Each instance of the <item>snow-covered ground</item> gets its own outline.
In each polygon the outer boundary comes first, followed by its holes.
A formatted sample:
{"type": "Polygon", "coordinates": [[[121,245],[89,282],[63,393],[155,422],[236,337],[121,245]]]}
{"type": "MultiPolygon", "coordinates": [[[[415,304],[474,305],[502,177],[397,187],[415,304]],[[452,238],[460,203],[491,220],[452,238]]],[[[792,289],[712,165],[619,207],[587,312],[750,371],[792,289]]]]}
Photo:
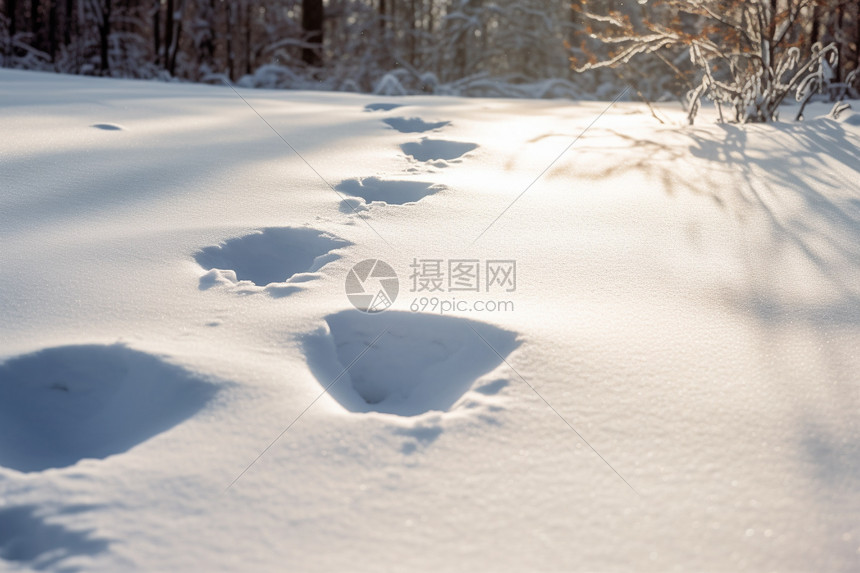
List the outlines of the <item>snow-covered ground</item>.
{"type": "Polygon", "coordinates": [[[640,103],[606,104],[239,90],[250,106],[229,88],[96,79],[2,70],[0,74],[0,525],[0,570],[176,571],[858,571],[860,563],[860,114],[847,112],[834,121],[821,106],[799,124],[720,126],[702,117],[695,128],[681,127],[681,110],[660,108],[671,121],[661,126],[640,103]],[[365,264],[349,282],[350,268],[369,258],[386,261],[399,277],[397,300],[383,313],[355,310],[345,291],[378,280],[365,264]],[[469,282],[452,272],[476,261],[480,269],[480,292],[452,290],[469,282]],[[592,125],[542,178],[528,186],[587,126],[592,125]],[[412,289],[433,284],[435,260],[442,270],[441,292],[412,289]],[[510,269],[516,261],[516,289],[500,275],[487,270],[510,269]]]}

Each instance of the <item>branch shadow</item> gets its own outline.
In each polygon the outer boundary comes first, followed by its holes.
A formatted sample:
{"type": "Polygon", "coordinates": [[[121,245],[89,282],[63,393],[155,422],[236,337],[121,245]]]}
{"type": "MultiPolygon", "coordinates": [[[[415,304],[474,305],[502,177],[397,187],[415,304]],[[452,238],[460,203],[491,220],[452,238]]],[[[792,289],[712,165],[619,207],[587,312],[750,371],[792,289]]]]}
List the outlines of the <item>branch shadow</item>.
{"type": "MultiPolygon", "coordinates": [[[[860,175],[860,132],[845,129],[839,122],[823,118],[800,123],[753,126],[720,125],[671,131],[671,137],[644,137],[608,129],[604,131],[624,143],[625,158],[591,172],[596,179],[630,175],[649,178],[658,183],[667,195],[676,196],[685,193],[708,198],[740,223],[745,232],[759,232],[754,223],[766,221],[766,235],[750,245],[748,290],[734,293],[729,298],[741,311],[754,313],[760,320],[770,323],[793,320],[830,325],[860,325],[860,197],[856,191],[860,175]],[[824,301],[788,301],[778,295],[776,287],[786,276],[776,259],[790,250],[798,251],[816,272],[808,278],[827,285],[830,292],[824,301]],[[690,172],[695,176],[685,177],[684,172],[690,172]]],[[[600,153],[597,146],[581,148],[584,153],[600,153]]]]}
{"type": "MultiPolygon", "coordinates": [[[[787,392],[796,397],[792,405],[792,424],[785,429],[787,442],[794,448],[793,463],[810,484],[806,493],[821,510],[819,517],[833,533],[852,529],[860,484],[860,429],[855,420],[860,404],[858,361],[853,344],[860,332],[860,132],[849,125],[824,118],[797,123],[750,126],[723,125],[684,129],[656,135],[614,133],[626,146],[625,160],[595,171],[595,177],[650,177],[668,195],[679,199],[685,194],[708,198],[731,219],[718,223],[725,229],[737,229],[737,253],[743,264],[737,276],[719,280],[715,303],[748,321],[757,333],[757,345],[774,392],[787,392]]],[[[857,555],[843,543],[828,548],[846,562],[857,555]]]]}

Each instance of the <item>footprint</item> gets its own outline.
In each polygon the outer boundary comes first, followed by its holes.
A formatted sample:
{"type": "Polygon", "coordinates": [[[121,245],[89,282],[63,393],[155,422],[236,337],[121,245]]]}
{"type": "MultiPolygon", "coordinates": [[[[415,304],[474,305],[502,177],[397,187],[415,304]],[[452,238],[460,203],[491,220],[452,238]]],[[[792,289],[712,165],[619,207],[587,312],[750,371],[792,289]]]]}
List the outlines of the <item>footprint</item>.
{"type": "Polygon", "coordinates": [[[101,124],[96,124],[89,126],[97,129],[109,131],[120,131],[124,129],[117,124],[103,123],[101,124]]]}
{"type": "Polygon", "coordinates": [[[473,143],[443,140],[439,140],[429,139],[425,137],[418,142],[408,142],[401,145],[401,148],[404,153],[420,161],[449,160],[456,159],[477,148],[477,144],[473,143]]]}
{"type": "MultiPolygon", "coordinates": [[[[398,180],[383,180],[376,177],[347,179],[337,185],[336,189],[341,192],[354,197],[359,197],[368,203],[377,202],[399,205],[416,202],[445,188],[444,186],[427,182],[398,180]]],[[[355,204],[342,205],[341,211],[353,213],[355,204]]]]}
{"type": "Polygon", "coordinates": [[[101,459],[124,452],[152,437],[169,429],[195,414],[214,396],[217,387],[201,377],[151,355],[119,345],[79,345],[48,348],[34,353],[13,358],[0,365],[0,465],[23,473],[70,466],[85,458],[101,459]]]}
{"type": "Polygon", "coordinates": [[[516,334],[489,325],[460,318],[408,312],[388,311],[381,315],[370,315],[352,310],[329,315],[325,318],[327,327],[305,338],[304,349],[310,368],[323,387],[327,387],[336,379],[336,383],[329,388],[329,394],[348,410],[356,412],[381,412],[405,416],[415,416],[431,411],[447,411],[470,389],[477,379],[496,368],[519,344],[516,334]],[[368,349],[369,344],[387,327],[387,331],[368,349]]]}
{"type": "Polygon", "coordinates": [[[369,112],[376,111],[389,111],[403,106],[401,104],[389,103],[372,103],[365,106],[364,110],[369,112]]]}
{"type": "Polygon", "coordinates": [[[235,285],[244,292],[259,292],[264,291],[273,296],[284,296],[302,289],[298,284],[317,278],[316,271],[339,256],[331,251],[353,244],[318,230],[307,228],[273,227],[259,230],[250,234],[228,240],[217,246],[204,247],[194,255],[196,262],[203,268],[209,271],[200,280],[200,289],[205,290],[217,285],[235,285]]]}
{"type": "Polygon", "coordinates": [[[389,118],[383,119],[383,122],[401,133],[421,133],[441,128],[450,124],[449,121],[434,122],[432,123],[426,122],[419,118],[410,118],[399,117],[395,118],[389,118]]]}
{"type": "Polygon", "coordinates": [[[59,567],[64,560],[72,557],[102,553],[108,549],[109,544],[107,540],[93,537],[91,531],[76,531],[57,524],[48,523],[45,516],[33,505],[21,505],[0,509],[0,565],[4,560],[34,570],[56,569],[65,571],[70,569],[59,567]]]}

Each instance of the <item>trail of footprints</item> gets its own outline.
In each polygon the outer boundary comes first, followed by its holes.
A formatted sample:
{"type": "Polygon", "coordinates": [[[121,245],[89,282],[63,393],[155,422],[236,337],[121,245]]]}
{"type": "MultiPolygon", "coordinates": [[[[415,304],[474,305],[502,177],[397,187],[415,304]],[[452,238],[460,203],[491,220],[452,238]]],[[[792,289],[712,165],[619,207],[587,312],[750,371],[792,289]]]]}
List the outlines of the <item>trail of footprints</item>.
{"type": "MultiPolygon", "coordinates": [[[[30,473],[72,466],[85,459],[104,459],[122,454],[181,423],[206,407],[219,389],[218,383],[153,355],[121,345],[95,344],[51,347],[9,358],[0,364],[0,468],[30,473]]],[[[318,331],[304,335],[302,347],[311,371],[325,387],[362,353],[362,357],[330,393],[346,410],[416,416],[432,411],[446,411],[472,388],[476,399],[498,393],[508,382],[499,379],[475,387],[477,379],[496,368],[518,344],[517,335],[476,321],[417,313],[387,311],[388,332],[367,350],[380,325],[371,316],[352,309],[323,317],[318,331]],[[472,330],[493,343],[500,355],[493,354],[472,330]]],[[[276,298],[292,295],[322,276],[319,271],[353,243],[311,228],[270,227],[199,249],[192,257],[205,273],[198,279],[201,292],[219,287],[237,294],[264,294],[276,298]]],[[[4,560],[42,567],[81,553],[95,554],[106,549],[109,543],[46,523],[36,507],[8,506],[0,512],[0,565],[4,560]],[[19,532],[26,529],[41,540],[39,544],[21,545],[19,532]]],[[[407,206],[446,189],[443,185],[410,179],[383,179],[373,175],[344,180],[335,188],[347,198],[340,205],[341,212],[352,216],[373,207],[407,206]]],[[[399,145],[408,161],[443,167],[477,148],[477,144],[425,137],[399,145]]],[[[409,426],[398,426],[395,433],[407,437],[402,449],[406,455],[439,436],[442,429],[425,420],[409,426]]],[[[446,128],[448,121],[428,122],[416,117],[384,117],[383,123],[403,134],[422,134],[446,128]]],[[[365,111],[389,112],[402,106],[379,102],[365,107],[365,111]]],[[[110,123],[91,126],[109,132],[123,129],[110,123]]]]}
{"type": "MultiPolygon", "coordinates": [[[[320,277],[319,271],[326,264],[340,257],[339,249],[351,246],[350,242],[317,230],[306,228],[265,228],[243,236],[229,239],[219,245],[204,247],[194,255],[195,260],[206,272],[199,280],[200,291],[218,287],[228,288],[239,294],[263,293],[279,298],[304,290],[308,283],[320,277]]],[[[447,190],[443,185],[411,179],[383,179],[374,175],[347,179],[336,185],[334,189],[344,196],[339,205],[340,212],[349,216],[362,215],[372,206],[381,208],[414,204],[427,197],[447,190]]],[[[400,146],[406,158],[438,167],[456,161],[479,146],[474,143],[429,138],[425,136],[416,141],[403,142],[400,146]]],[[[449,120],[429,122],[417,117],[384,117],[382,122],[400,133],[421,134],[442,129],[450,124],[449,120]]],[[[403,106],[392,103],[372,103],[363,108],[368,112],[389,112],[403,106]]]]}
{"type": "MultiPolygon", "coordinates": [[[[341,202],[341,213],[357,214],[368,209],[368,204],[391,205],[403,205],[417,202],[430,195],[445,190],[444,186],[428,182],[405,179],[384,180],[372,175],[345,180],[334,188],[348,197],[341,202]]],[[[410,164],[423,164],[427,167],[446,168],[449,164],[461,162],[464,155],[478,147],[475,143],[438,139],[423,136],[417,141],[404,142],[399,147],[410,164]]],[[[440,130],[449,125],[451,121],[441,121],[429,122],[417,117],[383,117],[382,122],[396,131],[406,134],[422,134],[440,130]]],[[[364,107],[367,112],[387,112],[403,107],[399,104],[383,103],[373,103],[364,107]]],[[[421,170],[411,165],[407,172],[415,172],[421,170]]]]}
{"type": "MultiPolygon", "coordinates": [[[[458,318],[388,310],[385,314],[386,334],[371,345],[379,330],[379,320],[354,309],[327,315],[317,331],[302,337],[302,348],[311,371],[324,388],[339,376],[342,380],[328,391],[346,410],[357,412],[379,412],[408,417],[448,410],[473,388],[476,402],[501,391],[508,381],[502,379],[476,386],[476,381],[499,365],[519,345],[517,334],[481,323],[458,318]],[[500,353],[494,354],[477,335],[476,331],[500,353]]],[[[272,296],[285,296],[302,289],[305,284],[321,276],[319,270],[340,255],[339,251],[352,243],[313,229],[268,228],[199,250],[194,259],[207,271],[200,279],[200,290],[223,286],[244,294],[264,292],[272,296]]],[[[334,188],[345,197],[340,204],[340,212],[354,217],[374,207],[406,206],[447,189],[442,185],[411,179],[385,179],[373,175],[343,180],[334,188]]],[[[475,143],[425,137],[399,144],[407,160],[444,168],[478,147],[475,143]]],[[[445,128],[450,121],[429,122],[419,117],[383,117],[384,124],[403,134],[423,134],[445,128]]],[[[413,436],[409,428],[398,430],[413,439],[402,450],[408,454],[442,430],[422,424],[413,436]]],[[[376,103],[365,106],[367,112],[389,112],[402,107],[398,104],[376,103]]]]}

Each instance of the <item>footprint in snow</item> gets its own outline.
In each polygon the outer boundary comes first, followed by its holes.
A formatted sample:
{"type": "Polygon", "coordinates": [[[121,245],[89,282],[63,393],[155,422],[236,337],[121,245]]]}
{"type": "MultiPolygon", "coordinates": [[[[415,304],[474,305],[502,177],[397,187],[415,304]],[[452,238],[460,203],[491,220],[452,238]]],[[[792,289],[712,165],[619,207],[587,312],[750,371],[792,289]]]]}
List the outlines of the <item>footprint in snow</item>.
{"type": "Polygon", "coordinates": [[[123,452],[193,416],[214,396],[217,386],[199,376],[154,356],[119,345],[94,345],[54,347],[12,358],[0,365],[0,465],[23,473],[70,466],[85,458],[101,459],[123,452]]]}
{"type": "Polygon", "coordinates": [[[319,277],[318,271],[326,264],[340,257],[332,251],[353,244],[347,241],[315,229],[286,227],[282,228],[265,228],[243,236],[226,240],[219,245],[206,247],[197,252],[194,256],[197,263],[208,272],[200,278],[199,289],[204,290],[217,286],[231,287],[241,294],[264,292],[275,297],[287,296],[302,289],[301,283],[306,283],[319,277]]]}
{"type": "Polygon", "coordinates": [[[116,124],[104,123],[96,124],[90,126],[90,127],[106,131],[120,131],[124,129],[123,127],[116,124]]]}
{"type": "MultiPolygon", "coordinates": [[[[336,190],[369,203],[378,202],[388,204],[401,205],[416,202],[428,196],[445,189],[444,186],[428,182],[397,180],[383,180],[376,177],[346,179],[336,186],[336,190]]],[[[352,213],[365,208],[361,201],[345,199],[341,204],[341,212],[352,213]]]]}
{"type": "Polygon", "coordinates": [[[448,161],[456,159],[477,148],[479,146],[474,143],[444,140],[430,139],[425,137],[418,142],[408,142],[400,145],[403,152],[407,155],[411,156],[417,160],[427,162],[441,160],[448,161]]]}
{"type": "Polygon", "coordinates": [[[391,103],[372,103],[365,106],[364,110],[368,112],[377,111],[389,111],[403,106],[401,104],[391,103]]]}
{"type": "Polygon", "coordinates": [[[387,118],[382,121],[400,133],[421,133],[434,130],[439,129],[450,124],[450,121],[430,122],[426,122],[419,118],[414,118],[396,117],[394,118],[387,118]]]}
{"type": "Polygon", "coordinates": [[[448,411],[474,385],[484,397],[498,392],[504,385],[496,381],[482,385],[478,380],[501,365],[504,359],[520,344],[516,334],[484,323],[453,317],[390,310],[381,315],[370,315],[357,311],[349,310],[326,316],[326,325],[317,332],[306,336],[303,342],[303,348],[311,370],[323,387],[328,387],[333,380],[340,378],[339,382],[329,388],[329,394],[346,409],[355,412],[379,412],[405,416],[415,416],[432,411],[448,411]]]}

